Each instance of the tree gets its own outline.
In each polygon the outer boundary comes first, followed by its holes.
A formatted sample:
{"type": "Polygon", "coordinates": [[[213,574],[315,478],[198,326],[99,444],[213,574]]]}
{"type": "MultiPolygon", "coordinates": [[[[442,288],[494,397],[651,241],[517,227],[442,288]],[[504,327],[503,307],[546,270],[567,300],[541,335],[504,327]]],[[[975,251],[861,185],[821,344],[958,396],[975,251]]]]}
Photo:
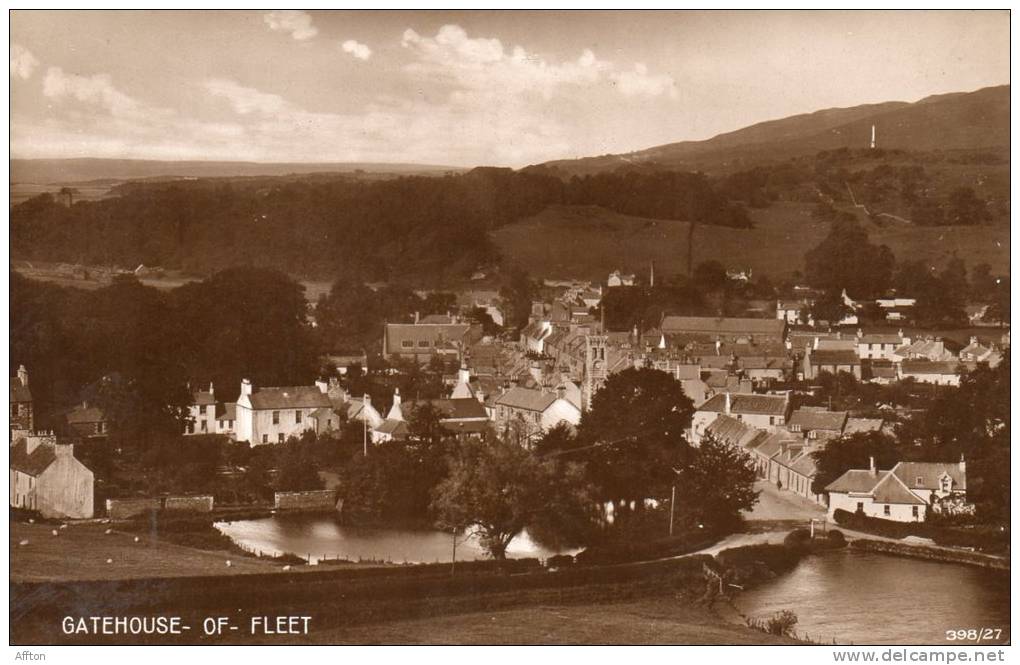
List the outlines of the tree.
{"type": "Polygon", "coordinates": [[[838,221],[833,224],[829,234],[820,244],[807,252],[805,256],[806,278],[811,285],[826,291],[841,291],[845,289],[850,296],[857,299],[869,299],[881,295],[890,285],[895,260],[891,250],[885,245],[875,245],[869,242],[867,232],[855,221],[838,221]],[[865,271],[861,266],[868,266],[865,271]]]}
{"type": "Polygon", "coordinates": [[[311,446],[293,438],[277,447],[275,451],[279,470],[276,487],[280,491],[299,491],[318,490],[323,488],[323,482],[319,475],[311,446]]]}
{"type": "Polygon", "coordinates": [[[980,224],[989,220],[991,216],[987,208],[985,201],[978,197],[972,188],[964,186],[953,189],[948,198],[948,211],[946,217],[947,223],[955,225],[969,225],[980,224]]]}
{"type": "Polygon", "coordinates": [[[726,288],[730,281],[725,268],[719,261],[712,260],[700,263],[694,268],[693,278],[694,284],[699,288],[708,291],[722,290],[726,288]]]}
{"type": "Polygon", "coordinates": [[[812,303],[809,310],[809,320],[820,321],[825,321],[834,325],[840,322],[853,311],[844,298],[842,289],[827,291],[812,303]]]}
{"type": "Polygon", "coordinates": [[[460,442],[448,476],[434,489],[432,505],[439,527],[448,530],[475,529],[482,545],[494,559],[503,560],[511,540],[532,524],[549,524],[557,514],[576,514],[591,510],[594,504],[584,484],[583,476],[574,469],[569,474],[558,474],[553,462],[541,460],[524,448],[494,435],[482,439],[470,439],[460,442]]]}
{"type": "Polygon", "coordinates": [[[889,469],[899,461],[901,456],[895,440],[882,432],[864,432],[850,435],[830,442],[822,449],[811,454],[818,470],[812,484],[812,493],[824,495],[826,487],[850,469],[868,469],[873,457],[877,468],[889,469]]]}
{"type": "Polygon", "coordinates": [[[538,286],[523,269],[512,267],[506,280],[500,289],[499,294],[505,308],[504,318],[507,328],[516,329],[526,325],[531,311],[531,304],[539,293],[538,286]]]}
{"type": "Polygon", "coordinates": [[[682,386],[672,375],[657,370],[630,368],[610,376],[603,387],[593,396],[590,410],[583,414],[576,441],[577,450],[570,459],[585,462],[601,500],[617,502],[621,506],[633,501],[639,506],[645,498],[667,497],[673,480],[672,467],[682,465],[690,448],[683,436],[690,424],[694,409],[691,400],[684,394],[682,386]]]}
{"type": "Polygon", "coordinates": [[[676,481],[678,492],[677,499],[681,514],[690,524],[703,524],[710,527],[728,527],[739,521],[741,511],[751,510],[758,499],[758,493],[753,487],[757,477],[749,455],[745,451],[718,441],[713,436],[706,436],[694,451],[688,464],[681,468],[676,481]]]}

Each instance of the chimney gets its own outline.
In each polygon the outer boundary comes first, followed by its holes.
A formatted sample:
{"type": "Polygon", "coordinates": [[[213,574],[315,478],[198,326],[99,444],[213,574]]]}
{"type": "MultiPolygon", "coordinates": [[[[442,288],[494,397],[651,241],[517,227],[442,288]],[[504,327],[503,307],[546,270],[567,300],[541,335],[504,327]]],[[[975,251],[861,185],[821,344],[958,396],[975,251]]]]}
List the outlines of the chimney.
{"type": "Polygon", "coordinates": [[[819,349],[818,348],[819,342],[819,339],[816,335],[813,339],[813,344],[812,348],[815,350],[819,349]]]}
{"type": "Polygon", "coordinates": [[[26,369],[23,364],[19,366],[17,373],[18,378],[22,385],[28,387],[28,374],[26,369]]]}
{"type": "Polygon", "coordinates": [[[328,393],[328,385],[326,381],[322,379],[318,379],[315,381],[315,385],[321,393],[326,394],[328,393]]]}
{"type": "Polygon", "coordinates": [[[960,461],[958,465],[961,473],[966,473],[966,464],[965,459],[963,454],[961,454],[960,461]]]}
{"type": "Polygon", "coordinates": [[[241,380],[241,391],[240,389],[241,396],[251,395],[253,391],[253,385],[249,379],[246,378],[241,380]]]}
{"type": "Polygon", "coordinates": [[[563,384],[559,384],[556,389],[557,397],[560,399],[566,399],[566,388],[563,384]]]}
{"type": "Polygon", "coordinates": [[[209,394],[212,396],[214,396],[214,383],[212,382],[210,382],[209,387],[209,394]]]}
{"type": "Polygon", "coordinates": [[[858,328],[857,331],[857,337],[859,338],[863,337],[863,332],[861,328],[858,328]]]}
{"type": "Polygon", "coordinates": [[[418,325],[420,318],[420,313],[419,311],[415,311],[414,316],[414,323],[418,325]]]}
{"type": "Polygon", "coordinates": [[[731,413],[731,397],[729,392],[725,392],[725,402],[724,413],[728,415],[731,413]]]}
{"type": "Polygon", "coordinates": [[[477,400],[481,403],[484,404],[485,400],[484,392],[483,392],[481,388],[480,388],[474,392],[477,400]]]}
{"type": "Polygon", "coordinates": [[[715,339],[715,349],[716,355],[719,355],[721,351],[721,341],[717,339],[716,341],[715,339]]]}
{"type": "Polygon", "coordinates": [[[870,473],[873,477],[877,477],[877,471],[875,463],[875,459],[872,455],[869,459],[869,467],[870,473]]]}
{"type": "Polygon", "coordinates": [[[903,332],[902,328],[898,330],[898,337],[902,339],[904,335],[903,336],[903,332]]]}
{"type": "Polygon", "coordinates": [[[978,338],[975,336],[971,336],[970,339],[970,345],[977,345],[978,343],[978,338]]]}

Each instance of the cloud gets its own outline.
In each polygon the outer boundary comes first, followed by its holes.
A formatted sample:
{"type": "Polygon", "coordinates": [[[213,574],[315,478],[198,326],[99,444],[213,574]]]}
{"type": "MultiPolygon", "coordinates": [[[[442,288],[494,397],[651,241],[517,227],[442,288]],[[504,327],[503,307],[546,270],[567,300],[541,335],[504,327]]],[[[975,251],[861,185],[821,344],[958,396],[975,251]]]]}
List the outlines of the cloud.
{"type": "Polygon", "coordinates": [[[10,76],[13,78],[18,78],[26,80],[30,78],[34,70],[39,64],[38,59],[27,49],[17,44],[10,45],[10,76]]]}
{"type": "Polygon", "coordinates": [[[88,76],[66,73],[59,67],[49,67],[43,80],[43,93],[46,97],[54,99],[71,98],[88,105],[99,106],[117,118],[136,117],[144,112],[142,105],[132,98],[114,87],[111,77],[105,73],[88,76]]]}
{"type": "Polygon", "coordinates": [[[271,114],[281,112],[286,106],[286,101],[281,97],[275,94],[261,92],[255,89],[243,86],[231,80],[225,79],[207,79],[204,84],[205,89],[212,95],[226,98],[231,104],[237,113],[245,115],[257,112],[264,114],[271,114]]]}
{"type": "Polygon", "coordinates": [[[642,63],[637,63],[632,71],[614,72],[611,76],[612,80],[616,83],[621,93],[627,96],[640,96],[657,97],[665,95],[672,99],[676,99],[678,95],[676,84],[672,77],[664,74],[656,75],[649,73],[646,65],[642,63]]]}
{"type": "Polygon", "coordinates": [[[342,49],[356,58],[367,61],[372,56],[372,50],[365,44],[352,39],[348,39],[341,44],[342,49]]]}
{"type": "Polygon", "coordinates": [[[274,10],[262,16],[266,24],[274,31],[289,32],[294,40],[303,41],[315,37],[318,33],[318,29],[313,25],[312,18],[307,12],[296,10],[274,10]]]}

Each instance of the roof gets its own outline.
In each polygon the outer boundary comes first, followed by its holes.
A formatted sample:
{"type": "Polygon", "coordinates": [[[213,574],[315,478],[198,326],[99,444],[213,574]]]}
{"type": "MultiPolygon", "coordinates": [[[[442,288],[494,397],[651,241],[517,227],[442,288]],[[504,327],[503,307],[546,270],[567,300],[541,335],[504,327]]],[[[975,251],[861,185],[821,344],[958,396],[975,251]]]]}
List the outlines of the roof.
{"type": "Polygon", "coordinates": [[[472,434],[484,432],[490,428],[490,424],[489,420],[481,421],[445,421],[441,424],[445,430],[451,433],[467,433],[472,434]]]}
{"type": "Polygon", "coordinates": [[[495,399],[494,403],[499,406],[506,406],[511,408],[542,412],[548,409],[557,400],[557,394],[549,392],[519,387],[514,387],[495,399]]]}
{"type": "Polygon", "coordinates": [[[64,412],[65,421],[69,424],[86,423],[92,423],[105,421],[105,416],[102,410],[96,407],[90,407],[78,405],[64,412]]]}
{"type": "Polygon", "coordinates": [[[331,408],[325,407],[321,407],[316,409],[309,414],[309,418],[310,417],[320,421],[323,420],[328,420],[337,413],[331,408]]]}
{"type": "Polygon", "coordinates": [[[710,434],[721,442],[738,447],[753,448],[763,441],[767,435],[766,432],[750,426],[734,418],[720,414],[706,429],[706,434],[710,434]]]}
{"type": "Polygon", "coordinates": [[[34,477],[39,475],[51,465],[56,458],[55,448],[52,443],[44,442],[40,444],[29,455],[27,451],[27,440],[20,439],[10,447],[10,468],[34,477]]]}
{"type": "Polygon", "coordinates": [[[387,418],[378,426],[374,428],[376,432],[388,435],[396,439],[405,438],[408,434],[409,428],[405,421],[387,418]]]}
{"type": "Polygon", "coordinates": [[[922,505],[926,503],[913,493],[899,480],[895,474],[891,472],[887,472],[881,480],[876,484],[871,492],[872,498],[876,503],[893,504],[922,505]]]}
{"type": "Polygon", "coordinates": [[[431,353],[434,347],[463,341],[472,326],[468,324],[444,324],[422,323],[414,324],[390,323],[385,325],[384,333],[385,337],[384,347],[388,353],[431,353]],[[403,347],[403,341],[412,342],[412,347],[403,347]],[[423,341],[428,342],[427,346],[418,345],[423,341]]]}
{"type": "Polygon", "coordinates": [[[904,360],[901,365],[902,374],[928,374],[951,375],[959,374],[958,369],[962,363],[955,361],[932,361],[931,360],[904,360]]]}
{"type": "Polygon", "coordinates": [[[16,377],[10,377],[10,400],[13,402],[31,402],[33,398],[32,397],[31,392],[28,386],[23,384],[19,378],[15,376],[16,377]]]}
{"type": "Polygon", "coordinates": [[[865,333],[857,338],[859,343],[872,344],[893,344],[902,345],[904,342],[904,338],[899,334],[891,334],[865,333]]]}
{"type": "Polygon", "coordinates": [[[752,334],[781,336],[785,329],[785,322],[774,318],[770,319],[721,317],[722,318],[705,317],[665,316],[662,321],[661,328],[664,333],[691,332],[720,335],[725,334],[752,334]]]}
{"type": "Polygon", "coordinates": [[[800,408],[793,412],[787,424],[792,429],[799,425],[802,431],[821,430],[828,430],[836,432],[842,432],[848,416],[846,411],[836,411],[818,410],[811,408],[800,408]]]}
{"type": "Polygon", "coordinates": [[[451,316],[439,314],[430,314],[420,319],[419,324],[451,324],[454,322],[451,316]]]}
{"type": "Polygon", "coordinates": [[[793,437],[788,431],[780,430],[776,432],[769,433],[766,437],[759,441],[754,449],[755,453],[766,458],[771,458],[781,452],[785,444],[787,446],[801,443],[801,439],[793,437]]]}
{"type": "Polygon", "coordinates": [[[215,398],[213,393],[202,391],[196,391],[192,393],[192,404],[199,406],[206,406],[215,404],[215,398]]]}
{"type": "Polygon", "coordinates": [[[216,420],[236,420],[236,402],[227,402],[217,406],[216,420]]]}
{"type": "Polygon", "coordinates": [[[293,386],[289,387],[270,387],[258,389],[248,396],[253,410],[311,408],[330,407],[331,403],[327,395],[315,386],[293,386]]]}
{"type": "Polygon", "coordinates": [[[810,352],[810,363],[813,365],[860,365],[860,360],[855,350],[834,350],[821,349],[810,352]]]}
{"type": "Polygon", "coordinates": [[[947,472],[954,482],[954,489],[966,490],[966,472],[960,468],[959,464],[953,463],[899,462],[891,471],[911,489],[920,489],[935,490],[939,488],[939,479],[947,472]],[[920,477],[921,483],[916,482],[920,477]]]}
{"type": "Polygon", "coordinates": [[[428,400],[410,400],[402,403],[402,410],[406,416],[410,416],[416,408],[425,403],[431,403],[434,408],[441,413],[443,420],[461,420],[488,419],[488,415],[483,404],[474,397],[464,398],[436,399],[428,400]]]}
{"type": "Polygon", "coordinates": [[[678,365],[674,367],[675,377],[678,380],[687,380],[700,379],[700,365],[690,365],[686,364],[684,365],[678,365]]]}
{"type": "Polygon", "coordinates": [[[870,493],[877,483],[882,474],[888,472],[877,472],[874,476],[870,470],[858,469],[852,469],[847,471],[833,482],[828,485],[825,489],[831,492],[854,493],[870,493]]]}
{"type": "MultiPolygon", "coordinates": [[[[730,400],[730,412],[739,414],[784,416],[788,406],[788,400],[786,396],[733,393],[729,394],[730,400]]],[[[725,413],[726,394],[717,394],[699,407],[698,411],[713,411],[719,413],[725,413]]]]}
{"type": "Polygon", "coordinates": [[[871,419],[867,418],[851,418],[847,419],[843,432],[844,436],[860,433],[876,431],[881,431],[884,421],[880,418],[871,419]]]}

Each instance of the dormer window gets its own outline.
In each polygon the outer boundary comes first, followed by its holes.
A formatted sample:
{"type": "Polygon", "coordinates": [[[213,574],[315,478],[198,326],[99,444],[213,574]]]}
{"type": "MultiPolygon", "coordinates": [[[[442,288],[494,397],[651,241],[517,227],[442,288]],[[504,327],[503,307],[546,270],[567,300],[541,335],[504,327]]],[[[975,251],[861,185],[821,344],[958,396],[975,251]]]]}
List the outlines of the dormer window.
{"type": "Polygon", "coordinates": [[[952,479],[947,475],[940,479],[941,490],[944,492],[950,492],[951,488],[952,479]]]}

